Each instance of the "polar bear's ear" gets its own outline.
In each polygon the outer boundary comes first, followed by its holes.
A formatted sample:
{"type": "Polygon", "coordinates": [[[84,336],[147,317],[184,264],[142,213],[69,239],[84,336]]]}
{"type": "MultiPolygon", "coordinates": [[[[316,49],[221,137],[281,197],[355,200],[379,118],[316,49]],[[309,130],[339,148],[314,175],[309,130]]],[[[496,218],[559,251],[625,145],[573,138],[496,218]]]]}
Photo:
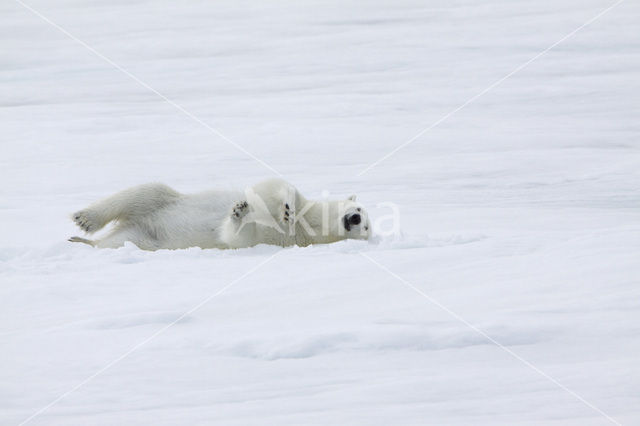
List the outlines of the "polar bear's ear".
{"type": "Polygon", "coordinates": [[[350,195],[347,199],[351,201],[356,201],[356,195],[354,194],[355,195],[350,195]]]}

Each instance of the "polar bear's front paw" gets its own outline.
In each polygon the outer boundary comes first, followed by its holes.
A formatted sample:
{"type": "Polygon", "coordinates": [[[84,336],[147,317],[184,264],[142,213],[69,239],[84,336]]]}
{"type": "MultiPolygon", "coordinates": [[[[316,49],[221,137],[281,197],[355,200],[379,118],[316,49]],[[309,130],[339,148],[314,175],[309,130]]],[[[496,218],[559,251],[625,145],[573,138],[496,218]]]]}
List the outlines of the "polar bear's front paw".
{"type": "Polygon", "coordinates": [[[83,210],[73,214],[73,219],[77,226],[78,226],[87,233],[91,233],[96,231],[101,228],[101,224],[98,216],[94,211],[90,210],[83,210]]]}
{"type": "Polygon", "coordinates": [[[241,201],[236,203],[232,209],[231,215],[232,219],[234,219],[238,220],[245,216],[248,212],[249,210],[247,201],[241,201]]]}
{"type": "Polygon", "coordinates": [[[281,217],[283,222],[289,224],[293,224],[295,221],[295,214],[291,207],[289,203],[284,203],[283,207],[283,211],[281,217]]]}

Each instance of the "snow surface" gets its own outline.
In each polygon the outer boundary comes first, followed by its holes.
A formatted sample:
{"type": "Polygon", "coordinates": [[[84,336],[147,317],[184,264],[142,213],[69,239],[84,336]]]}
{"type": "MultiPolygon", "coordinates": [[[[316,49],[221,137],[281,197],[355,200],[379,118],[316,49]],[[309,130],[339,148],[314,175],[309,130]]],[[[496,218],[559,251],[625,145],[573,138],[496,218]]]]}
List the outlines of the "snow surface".
{"type": "Polygon", "coordinates": [[[144,252],[134,246],[102,251],[64,241],[79,234],[67,215],[97,199],[134,184],[160,180],[184,192],[246,186],[273,173],[15,1],[0,3],[1,62],[0,211],[0,424],[69,425],[475,424],[611,425],[611,420],[517,359],[361,255],[375,260],[622,424],[640,424],[640,195],[640,85],[639,2],[625,1],[367,173],[357,176],[363,169],[614,3],[602,0],[524,1],[410,1],[215,2],[197,1],[29,0],[29,5],[283,174],[310,197],[356,193],[374,217],[390,213],[380,202],[394,202],[400,207],[402,236],[305,248],[259,247],[235,251],[199,250],[144,252]]]}

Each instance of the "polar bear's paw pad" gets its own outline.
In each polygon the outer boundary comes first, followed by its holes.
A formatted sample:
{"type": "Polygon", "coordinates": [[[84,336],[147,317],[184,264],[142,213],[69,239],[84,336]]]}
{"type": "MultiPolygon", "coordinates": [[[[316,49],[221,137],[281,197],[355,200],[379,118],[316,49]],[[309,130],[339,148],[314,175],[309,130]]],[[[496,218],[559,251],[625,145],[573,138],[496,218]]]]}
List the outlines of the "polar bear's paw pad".
{"type": "Polygon", "coordinates": [[[240,201],[235,204],[232,210],[231,214],[232,218],[239,219],[245,216],[248,212],[248,205],[247,201],[240,201]]]}
{"type": "Polygon", "coordinates": [[[73,214],[73,219],[77,226],[83,230],[88,233],[92,233],[100,229],[102,225],[96,213],[90,210],[83,210],[73,214]]]}

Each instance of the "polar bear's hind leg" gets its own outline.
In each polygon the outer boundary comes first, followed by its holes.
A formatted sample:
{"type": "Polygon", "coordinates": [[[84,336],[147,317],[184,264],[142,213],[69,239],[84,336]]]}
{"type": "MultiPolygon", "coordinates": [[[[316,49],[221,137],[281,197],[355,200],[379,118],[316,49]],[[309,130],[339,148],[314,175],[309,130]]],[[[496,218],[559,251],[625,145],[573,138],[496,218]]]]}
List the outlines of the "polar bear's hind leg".
{"type": "Polygon", "coordinates": [[[77,226],[87,233],[93,233],[105,226],[109,222],[105,222],[96,209],[92,208],[88,208],[77,212],[73,214],[73,219],[77,226]]]}
{"type": "Polygon", "coordinates": [[[181,194],[163,184],[154,183],[142,185],[127,189],[97,202],[84,209],[73,214],[72,218],[77,225],[87,233],[93,233],[101,229],[113,220],[133,219],[146,216],[180,199],[181,194]]]}
{"type": "Polygon", "coordinates": [[[73,237],[71,237],[67,240],[70,242],[77,242],[87,244],[93,246],[95,246],[95,241],[75,236],[73,237]]]}

